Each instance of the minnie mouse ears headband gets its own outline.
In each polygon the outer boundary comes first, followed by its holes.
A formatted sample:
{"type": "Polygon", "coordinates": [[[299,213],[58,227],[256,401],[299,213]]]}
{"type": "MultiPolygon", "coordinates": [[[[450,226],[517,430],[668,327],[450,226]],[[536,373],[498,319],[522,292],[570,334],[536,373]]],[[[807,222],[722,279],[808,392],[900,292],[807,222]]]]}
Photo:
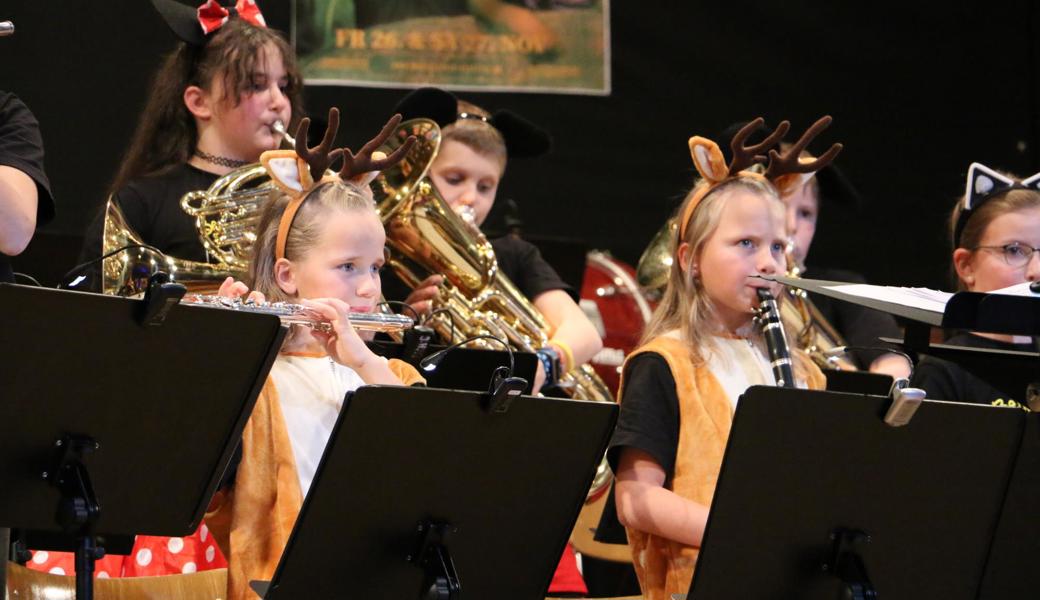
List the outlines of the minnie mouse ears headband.
{"type": "Polygon", "coordinates": [[[741,128],[733,137],[730,144],[732,158],[728,165],[721,149],[715,142],[699,136],[691,137],[688,142],[695,167],[707,184],[698,188],[680,219],[679,240],[685,237],[686,229],[695,209],[708,194],[723,183],[739,177],[753,178],[770,182],[781,196],[787,195],[814,175],[816,171],[831,163],[842,149],[842,144],[833,144],[823,155],[815,159],[800,157],[808,144],[832,122],[831,116],[824,116],[817,121],[793,144],[780,154],[776,148],[790,128],[789,121],[782,121],[777,128],[760,142],[748,144],[749,138],[764,125],[764,119],[760,117],[741,128]],[[765,173],[761,174],[748,170],[755,164],[766,164],[765,173]]]}
{"type": "Polygon", "coordinates": [[[235,7],[224,7],[216,0],[208,0],[196,9],[173,0],[151,0],[153,5],[177,37],[190,45],[203,46],[210,35],[216,31],[234,17],[240,18],[258,27],[266,27],[266,23],[255,0],[237,0],[235,7]]]}
{"type": "Polygon", "coordinates": [[[1040,191],[1040,173],[1035,174],[1023,180],[1017,180],[976,162],[969,166],[965,193],[962,207],[955,225],[954,234],[954,248],[960,247],[961,236],[968,221],[978,208],[986,202],[1013,189],[1024,189],[1036,191],[1040,191]]]}
{"type": "Polygon", "coordinates": [[[333,143],[339,126],[339,110],[332,107],[329,112],[328,126],[320,144],[313,148],[307,148],[307,134],[311,120],[305,117],[297,128],[295,150],[283,150],[267,151],[261,154],[260,161],[267,171],[275,185],[290,197],[290,201],[280,219],[275,248],[276,259],[285,258],[285,248],[289,232],[297,212],[311,191],[323,183],[339,181],[350,181],[362,187],[368,185],[381,171],[401,161],[415,142],[414,136],[410,136],[402,145],[389,156],[376,150],[390,137],[402,120],[399,114],[391,118],[377,136],[364,145],[356,155],[348,148],[333,149],[333,143]],[[328,167],[338,158],[342,158],[343,163],[338,173],[328,172],[328,167]]]}
{"type": "Polygon", "coordinates": [[[500,110],[488,117],[458,111],[458,97],[442,89],[429,87],[416,89],[403,98],[393,110],[401,114],[404,119],[427,118],[435,121],[442,128],[461,119],[473,119],[483,121],[499,131],[505,141],[508,156],[512,158],[538,157],[551,151],[552,139],[545,130],[509,110],[500,110]]]}

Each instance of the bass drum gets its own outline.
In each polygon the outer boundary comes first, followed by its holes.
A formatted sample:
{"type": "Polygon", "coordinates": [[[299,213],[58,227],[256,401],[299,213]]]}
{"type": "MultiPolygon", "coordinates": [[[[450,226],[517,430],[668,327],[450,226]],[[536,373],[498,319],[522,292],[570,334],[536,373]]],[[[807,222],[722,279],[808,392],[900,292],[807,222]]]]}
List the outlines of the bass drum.
{"type": "Polygon", "coordinates": [[[635,280],[636,271],[633,267],[612,257],[609,253],[602,251],[592,251],[587,254],[587,258],[581,295],[581,307],[598,329],[603,340],[603,348],[590,362],[594,369],[607,385],[616,397],[619,387],[620,373],[625,357],[637,347],[640,338],[651,317],[653,307],[635,280]]]}
{"type": "MultiPolygon", "coordinates": [[[[597,328],[603,340],[603,348],[589,363],[616,397],[619,389],[620,371],[626,356],[635,349],[652,313],[652,307],[637,284],[635,278],[635,269],[602,251],[591,251],[587,255],[580,306],[597,328]]],[[[571,537],[572,546],[580,553],[597,559],[620,563],[631,562],[631,552],[627,545],[597,542],[593,538],[608,498],[609,487],[603,487],[596,495],[590,496],[580,513],[571,537]]]]}

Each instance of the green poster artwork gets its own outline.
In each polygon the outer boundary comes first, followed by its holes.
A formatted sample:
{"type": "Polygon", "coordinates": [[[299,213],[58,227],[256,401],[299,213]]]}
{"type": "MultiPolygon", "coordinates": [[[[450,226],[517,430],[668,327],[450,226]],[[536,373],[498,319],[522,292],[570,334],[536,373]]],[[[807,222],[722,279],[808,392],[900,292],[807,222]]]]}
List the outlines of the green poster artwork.
{"type": "Polygon", "coordinates": [[[294,15],[294,34],[297,52],[306,83],[321,85],[355,85],[379,87],[412,87],[427,85],[463,90],[548,92],[601,95],[610,94],[609,0],[297,0],[294,15]]]}

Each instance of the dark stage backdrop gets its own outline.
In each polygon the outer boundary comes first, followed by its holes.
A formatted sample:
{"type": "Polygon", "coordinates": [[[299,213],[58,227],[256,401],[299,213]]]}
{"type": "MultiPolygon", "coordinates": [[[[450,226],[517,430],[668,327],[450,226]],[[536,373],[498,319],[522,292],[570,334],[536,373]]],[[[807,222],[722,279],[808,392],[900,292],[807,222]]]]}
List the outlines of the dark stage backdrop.
{"type": "MultiPolygon", "coordinates": [[[[967,165],[974,160],[1025,175],[1037,170],[1038,10],[1027,0],[1000,3],[950,2],[934,11],[904,3],[846,3],[795,1],[753,5],[715,2],[651,3],[615,0],[611,4],[613,92],[608,98],[535,94],[467,94],[473,100],[490,108],[510,107],[553,131],[556,148],[551,157],[511,163],[498,197],[516,199],[530,235],[576,238],[633,263],[691,183],[693,173],[685,140],[694,133],[712,135],[730,122],[762,114],[774,123],[785,117],[802,129],[820,114],[833,114],[836,123],[815,148],[840,140],[847,145],[838,163],[864,196],[862,210],[826,205],[809,263],[860,270],[876,283],[947,287],[948,253],[944,216],[961,190],[967,165]]],[[[145,0],[4,0],[0,16],[16,22],[17,35],[0,40],[0,88],[21,94],[41,121],[59,214],[15,265],[52,282],[73,263],[84,225],[100,204],[142,106],[150,74],[173,44],[172,36],[145,0]]],[[[334,104],[346,113],[341,140],[354,145],[378,130],[402,91],[322,86],[306,90],[308,112],[321,116],[334,104]]],[[[288,27],[289,2],[260,1],[271,25],[288,27]]]]}

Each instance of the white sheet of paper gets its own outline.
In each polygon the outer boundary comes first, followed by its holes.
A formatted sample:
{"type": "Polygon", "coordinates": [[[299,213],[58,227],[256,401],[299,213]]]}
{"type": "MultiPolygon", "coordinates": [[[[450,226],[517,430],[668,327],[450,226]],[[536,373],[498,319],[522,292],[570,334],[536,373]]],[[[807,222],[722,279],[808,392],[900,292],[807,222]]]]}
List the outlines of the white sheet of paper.
{"type": "Polygon", "coordinates": [[[988,292],[992,294],[999,294],[1017,296],[1040,297],[1040,294],[1034,293],[1029,289],[1031,282],[1025,282],[1008,287],[988,292]]]}
{"type": "Polygon", "coordinates": [[[937,313],[943,313],[947,302],[953,294],[927,288],[915,288],[871,285],[867,284],[844,284],[846,285],[827,286],[827,288],[854,296],[889,302],[937,313]]]}

